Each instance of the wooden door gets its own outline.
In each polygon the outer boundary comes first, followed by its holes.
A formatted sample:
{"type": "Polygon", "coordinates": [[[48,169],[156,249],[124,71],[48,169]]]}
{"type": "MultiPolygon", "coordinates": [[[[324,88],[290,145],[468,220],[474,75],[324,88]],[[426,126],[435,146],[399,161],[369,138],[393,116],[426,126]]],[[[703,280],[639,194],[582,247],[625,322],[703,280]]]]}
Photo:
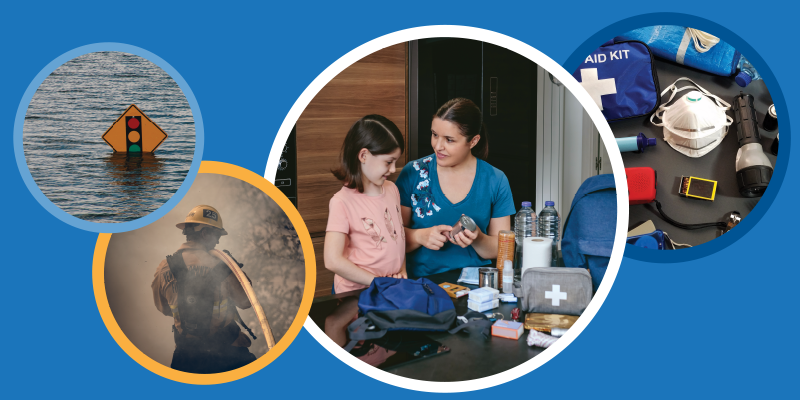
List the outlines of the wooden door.
{"type": "MultiPolygon", "coordinates": [[[[317,288],[315,296],[330,294],[333,274],[324,268],[322,255],[325,230],[327,224],[329,199],[341,188],[341,184],[332,174],[330,170],[337,167],[340,150],[345,137],[352,124],[364,116],[371,114],[380,114],[390,119],[401,129],[407,142],[407,43],[402,43],[378,51],[358,61],[340,73],[319,92],[304,111],[297,123],[298,208],[314,240],[318,264],[317,288]]],[[[398,163],[398,170],[391,180],[395,179],[407,161],[406,150],[398,163]]]]}

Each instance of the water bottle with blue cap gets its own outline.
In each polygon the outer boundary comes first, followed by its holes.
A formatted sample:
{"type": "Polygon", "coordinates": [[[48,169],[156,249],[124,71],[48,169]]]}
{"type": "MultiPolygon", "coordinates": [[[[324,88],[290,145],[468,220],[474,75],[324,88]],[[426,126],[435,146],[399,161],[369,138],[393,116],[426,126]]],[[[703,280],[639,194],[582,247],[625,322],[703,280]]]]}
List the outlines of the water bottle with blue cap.
{"type": "Polygon", "coordinates": [[[743,56],[741,56],[738,63],[737,68],[739,71],[735,78],[736,83],[740,86],[744,87],[748,86],[751,82],[762,79],[760,74],[756,70],[750,62],[743,56]]]}

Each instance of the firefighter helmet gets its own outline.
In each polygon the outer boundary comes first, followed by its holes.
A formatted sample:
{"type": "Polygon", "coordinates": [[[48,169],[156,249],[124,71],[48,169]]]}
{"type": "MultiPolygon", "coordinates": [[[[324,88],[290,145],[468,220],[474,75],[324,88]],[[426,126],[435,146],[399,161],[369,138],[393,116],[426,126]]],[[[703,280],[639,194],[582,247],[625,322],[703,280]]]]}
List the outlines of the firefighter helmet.
{"type": "Polygon", "coordinates": [[[176,227],[183,230],[187,227],[187,224],[194,224],[194,230],[197,231],[201,230],[205,226],[210,226],[219,229],[222,233],[222,235],[228,235],[227,231],[223,227],[222,219],[218,211],[213,207],[206,205],[198,205],[191,210],[185,218],[184,222],[176,224],[176,227]]]}

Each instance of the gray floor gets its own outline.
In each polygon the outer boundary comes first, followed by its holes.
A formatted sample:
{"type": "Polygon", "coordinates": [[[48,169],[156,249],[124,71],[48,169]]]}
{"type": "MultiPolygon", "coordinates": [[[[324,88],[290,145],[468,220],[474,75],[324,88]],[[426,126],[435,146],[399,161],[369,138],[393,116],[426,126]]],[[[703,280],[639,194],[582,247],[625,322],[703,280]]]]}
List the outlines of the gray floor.
{"type": "MultiPolygon", "coordinates": [[[[651,167],[657,171],[657,199],[661,202],[664,212],[673,219],[686,224],[722,221],[729,212],[736,210],[745,218],[756,205],[760,198],[744,198],[740,196],[735,178],[735,159],[738,148],[736,127],[734,122],[722,144],[705,156],[698,158],[690,158],[671,148],[663,139],[663,128],[652,125],[649,116],[609,123],[616,137],[634,136],[641,132],[650,138],[658,138],[658,146],[649,148],[643,154],[631,153],[621,153],[625,167],[651,167]],[[680,197],[677,193],[681,176],[692,176],[718,181],[715,201],[710,201],[680,197]]],[[[717,76],[657,59],[655,63],[662,91],[680,77],[688,77],[705,89],[729,103],[741,91],[754,97],[760,129],[764,114],[772,103],[771,97],[763,81],[752,82],[747,88],[740,88],[732,78],[717,76]]],[[[661,220],[654,205],[630,205],[629,227],[632,228],[648,220],[652,220],[656,227],[668,233],[675,242],[695,246],[712,240],[720,234],[718,230],[710,228],[691,231],[677,228],[661,220]]],[[[771,132],[761,129],[762,145],[771,162],[775,165],[776,158],[769,150],[778,130],[771,132]]],[[[689,84],[683,81],[678,83],[679,88],[689,84]]],[[[670,97],[666,96],[661,101],[666,101],[670,97]]],[[[728,115],[733,116],[733,112],[728,110],[728,115]]],[[[688,92],[680,92],[676,97],[688,92]]]]}

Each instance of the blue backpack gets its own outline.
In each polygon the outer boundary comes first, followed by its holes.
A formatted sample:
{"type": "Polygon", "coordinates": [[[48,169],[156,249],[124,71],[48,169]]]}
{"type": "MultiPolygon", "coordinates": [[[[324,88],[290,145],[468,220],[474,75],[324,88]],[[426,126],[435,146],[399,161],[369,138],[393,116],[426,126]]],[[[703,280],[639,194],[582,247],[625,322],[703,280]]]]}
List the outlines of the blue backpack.
{"type": "Polygon", "coordinates": [[[369,287],[360,294],[358,304],[360,317],[348,326],[350,341],[345,348],[346,352],[352,350],[359,340],[381,339],[388,331],[433,331],[437,332],[448,331],[452,334],[469,327],[480,327],[484,332],[484,336],[488,336],[488,329],[491,325],[484,315],[479,313],[464,314],[469,323],[456,323],[457,314],[452,300],[444,289],[428,279],[422,278],[415,280],[380,277],[374,279],[369,287]]]}
{"type": "Polygon", "coordinates": [[[614,178],[612,174],[592,176],[583,182],[573,199],[569,213],[564,223],[562,246],[562,255],[566,267],[581,268],[588,269],[591,275],[595,292],[602,281],[609,262],[613,246],[617,220],[617,199],[614,178]]]}
{"type": "Polygon", "coordinates": [[[620,41],[610,40],[590,54],[573,74],[575,78],[591,96],[600,108],[608,122],[647,115],[656,109],[660,104],[661,99],[658,78],[653,63],[653,56],[647,44],[634,40],[620,41]]]}

